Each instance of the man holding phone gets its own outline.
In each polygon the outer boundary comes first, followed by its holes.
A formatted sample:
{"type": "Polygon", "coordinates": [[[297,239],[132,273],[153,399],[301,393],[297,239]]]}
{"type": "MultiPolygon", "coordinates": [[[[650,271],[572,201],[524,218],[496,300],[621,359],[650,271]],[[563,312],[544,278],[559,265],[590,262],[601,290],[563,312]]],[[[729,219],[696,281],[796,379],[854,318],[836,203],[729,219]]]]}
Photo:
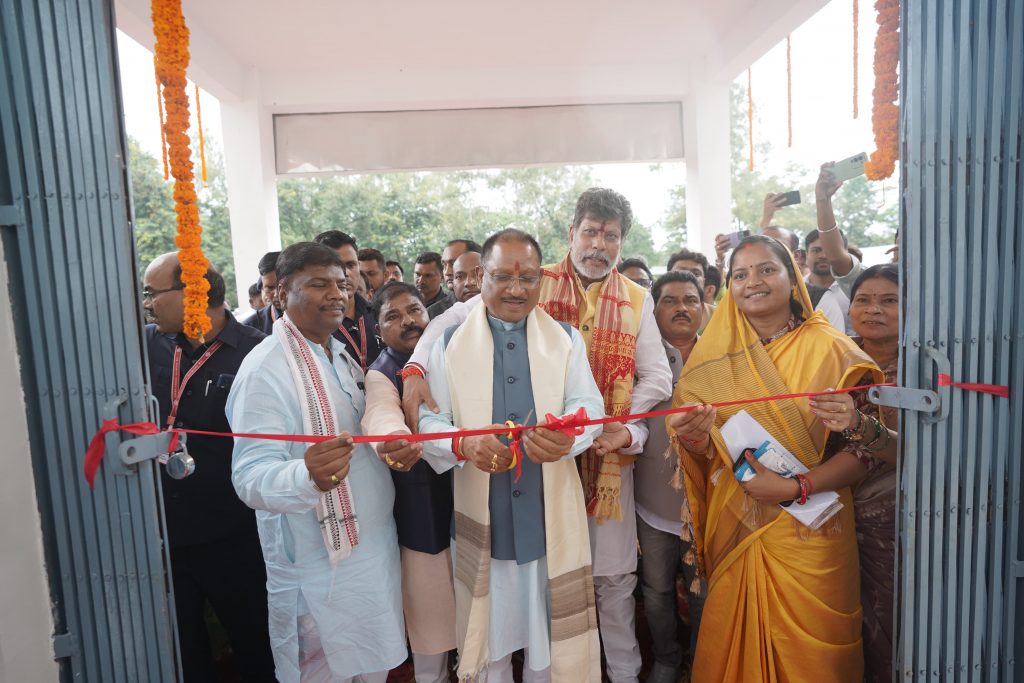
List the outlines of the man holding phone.
{"type": "MultiPolygon", "coordinates": [[[[832,205],[832,197],[844,181],[862,174],[866,156],[862,153],[840,162],[829,162],[822,165],[815,187],[817,222],[821,245],[831,267],[831,275],[848,298],[854,283],[864,268],[859,259],[849,251],[837,225],[832,205]]],[[[894,247],[895,252],[894,261],[898,261],[898,250],[894,247]]]]}

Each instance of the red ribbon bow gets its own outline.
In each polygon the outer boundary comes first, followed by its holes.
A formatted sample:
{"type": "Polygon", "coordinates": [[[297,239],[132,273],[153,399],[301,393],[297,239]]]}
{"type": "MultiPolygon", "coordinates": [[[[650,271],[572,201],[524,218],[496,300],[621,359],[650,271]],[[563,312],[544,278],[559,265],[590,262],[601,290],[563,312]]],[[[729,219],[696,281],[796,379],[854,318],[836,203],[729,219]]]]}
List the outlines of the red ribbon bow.
{"type": "Polygon", "coordinates": [[[584,426],[589,418],[584,407],[580,407],[575,413],[565,415],[560,417],[556,417],[551,413],[546,414],[546,421],[545,428],[557,431],[567,436],[580,436],[584,431],[584,426]]]}

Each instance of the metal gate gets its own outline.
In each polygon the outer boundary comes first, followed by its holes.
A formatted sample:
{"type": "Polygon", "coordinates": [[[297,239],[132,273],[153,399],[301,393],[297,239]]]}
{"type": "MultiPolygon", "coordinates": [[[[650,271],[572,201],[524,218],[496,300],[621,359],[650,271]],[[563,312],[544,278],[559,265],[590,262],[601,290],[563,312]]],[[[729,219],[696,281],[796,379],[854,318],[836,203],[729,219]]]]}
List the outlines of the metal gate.
{"type": "Polygon", "coordinates": [[[1022,430],[1024,426],[1024,362],[1021,345],[1024,308],[1021,269],[1024,264],[1024,175],[1021,168],[1022,90],[1024,79],[1024,2],[1015,0],[904,0],[902,14],[902,104],[904,198],[901,223],[905,297],[902,384],[909,387],[935,388],[939,372],[962,381],[1010,385],[1010,400],[943,387],[938,415],[906,412],[902,426],[904,443],[901,477],[901,568],[898,600],[900,611],[896,680],[1016,681],[1016,663],[1024,653],[1016,616],[1024,614],[1021,506],[1022,430]]]}
{"type": "Polygon", "coordinates": [[[42,519],[56,633],[53,644],[64,681],[174,681],[175,654],[158,485],[153,460],[127,469],[108,455],[93,492],[83,483],[83,448],[103,417],[119,417],[123,423],[147,419],[144,360],[133,241],[130,223],[111,2],[3,1],[0,7],[0,229],[11,272],[11,292],[28,412],[33,467],[42,519]]]}

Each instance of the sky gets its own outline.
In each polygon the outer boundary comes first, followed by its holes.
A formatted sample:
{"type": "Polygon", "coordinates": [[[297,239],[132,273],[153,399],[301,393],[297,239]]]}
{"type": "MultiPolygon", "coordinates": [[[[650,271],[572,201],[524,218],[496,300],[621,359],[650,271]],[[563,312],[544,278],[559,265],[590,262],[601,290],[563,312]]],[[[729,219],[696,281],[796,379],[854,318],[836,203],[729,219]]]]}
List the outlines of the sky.
{"type": "MultiPolygon", "coordinates": [[[[876,26],[873,2],[860,1],[859,68],[859,119],[852,118],[853,69],[852,0],[834,0],[791,34],[793,147],[787,145],[786,44],[785,39],[751,66],[755,119],[754,140],[771,142],[773,150],[770,158],[755,157],[755,164],[769,171],[780,171],[791,161],[815,170],[824,161],[842,159],[862,151],[870,153],[873,149],[870,117],[873,47],[876,26]]],[[[656,243],[663,239],[659,224],[669,205],[671,189],[685,183],[685,162],[674,162],[655,165],[631,163],[597,165],[590,168],[598,184],[614,188],[630,199],[637,221],[653,227],[656,243]]],[[[141,145],[159,158],[159,122],[151,53],[119,30],[118,43],[126,128],[129,135],[139,140],[141,145]]],[[[200,89],[200,101],[204,128],[222,140],[219,103],[214,97],[200,89]]],[[[895,201],[897,194],[894,179],[886,181],[886,201],[895,201]]],[[[735,79],[746,91],[747,81],[746,70],[735,79]]],[[[195,106],[191,107],[195,126],[195,106]]],[[[481,203],[490,201],[482,194],[481,203]]]]}

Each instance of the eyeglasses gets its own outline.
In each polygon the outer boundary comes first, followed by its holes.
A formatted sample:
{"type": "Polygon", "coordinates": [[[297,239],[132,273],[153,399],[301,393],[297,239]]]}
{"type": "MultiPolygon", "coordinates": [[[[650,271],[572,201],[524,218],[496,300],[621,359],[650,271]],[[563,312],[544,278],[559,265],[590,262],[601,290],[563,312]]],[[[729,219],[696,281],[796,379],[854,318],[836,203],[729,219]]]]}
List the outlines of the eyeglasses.
{"type": "Polygon", "coordinates": [[[654,282],[650,279],[646,278],[641,278],[639,279],[635,279],[634,282],[642,287],[650,290],[654,282]]]}
{"type": "Polygon", "coordinates": [[[524,290],[534,290],[540,283],[540,276],[526,275],[528,276],[515,276],[502,273],[493,273],[484,269],[485,274],[496,284],[500,287],[510,289],[514,283],[518,283],[524,290]]]}
{"type": "Polygon", "coordinates": [[[182,284],[180,285],[176,285],[172,287],[163,289],[152,289],[145,286],[141,291],[143,300],[151,300],[160,295],[166,292],[183,290],[186,286],[182,284]]]}

